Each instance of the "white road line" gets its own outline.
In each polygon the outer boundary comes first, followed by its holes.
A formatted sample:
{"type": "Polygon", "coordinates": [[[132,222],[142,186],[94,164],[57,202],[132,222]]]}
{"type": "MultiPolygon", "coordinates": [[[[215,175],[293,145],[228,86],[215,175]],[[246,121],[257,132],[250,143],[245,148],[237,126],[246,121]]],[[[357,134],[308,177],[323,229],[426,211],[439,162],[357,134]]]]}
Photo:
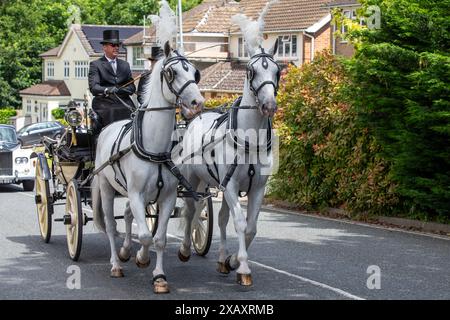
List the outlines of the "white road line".
{"type": "Polygon", "coordinates": [[[252,263],[253,264],[255,264],[261,267],[281,274],[289,276],[316,286],[333,291],[348,298],[356,300],[364,300],[366,299],[351,294],[347,292],[340,289],[336,288],[330,286],[313,280],[296,275],[288,272],[271,267],[255,261],[251,260],[248,261],[252,263]]]}

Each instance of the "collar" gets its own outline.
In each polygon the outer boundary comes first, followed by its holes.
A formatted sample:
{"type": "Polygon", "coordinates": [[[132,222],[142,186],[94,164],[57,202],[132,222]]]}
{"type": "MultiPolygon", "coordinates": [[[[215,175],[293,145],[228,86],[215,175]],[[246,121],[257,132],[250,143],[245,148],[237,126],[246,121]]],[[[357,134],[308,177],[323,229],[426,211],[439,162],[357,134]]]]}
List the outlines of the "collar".
{"type": "Polygon", "coordinates": [[[117,63],[117,57],[116,59],[112,59],[108,58],[105,54],[104,56],[110,64],[111,61],[115,61],[116,65],[117,63]]]}

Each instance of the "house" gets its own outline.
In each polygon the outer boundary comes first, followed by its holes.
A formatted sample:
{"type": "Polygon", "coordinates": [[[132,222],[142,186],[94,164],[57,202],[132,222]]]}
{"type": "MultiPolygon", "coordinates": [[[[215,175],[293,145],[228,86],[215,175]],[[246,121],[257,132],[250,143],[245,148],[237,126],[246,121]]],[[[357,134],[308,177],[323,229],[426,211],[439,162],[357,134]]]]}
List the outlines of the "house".
{"type": "MultiPolygon", "coordinates": [[[[330,12],[334,9],[341,9],[344,17],[352,19],[356,19],[357,16],[356,11],[360,6],[357,0],[335,0],[328,3],[327,5],[330,10],[330,12]]],[[[347,41],[335,35],[332,39],[332,50],[333,54],[345,56],[349,57],[354,54],[354,47],[347,41]]],[[[339,31],[343,36],[346,32],[346,26],[341,26],[339,31]]],[[[333,23],[332,28],[333,35],[338,31],[337,26],[333,23]]],[[[359,22],[363,25],[363,20],[359,22]]]]}
{"type": "MultiPolygon", "coordinates": [[[[42,82],[20,91],[20,95],[22,98],[22,108],[20,116],[26,119],[20,122],[24,124],[52,120],[51,111],[59,107],[65,107],[70,100],[74,100],[80,104],[84,101],[85,95],[88,91],[88,74],[90,61],[96,60],[103,55],[102,46],[100,42],[103,38],[103,31],[106,29],[119,29],[121,41],[126,39],[142,30],[141,26],[128,26],[86,25],[72,24],[61,45],[41,54],[42,62],[42,82]]],[[[121,48],[119,52],[119,57],[125,60],[126,56],[125,48],[121,48]]]]}

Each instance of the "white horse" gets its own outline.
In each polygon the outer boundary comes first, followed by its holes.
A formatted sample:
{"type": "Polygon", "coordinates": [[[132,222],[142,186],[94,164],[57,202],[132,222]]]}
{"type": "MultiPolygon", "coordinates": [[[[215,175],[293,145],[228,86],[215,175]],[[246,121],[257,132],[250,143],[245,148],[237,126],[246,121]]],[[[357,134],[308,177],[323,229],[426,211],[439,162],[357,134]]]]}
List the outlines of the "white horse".
{"type": "MultiPolygon", "coordinates": [[[[227,273],[237,267],[237,282],[246,286],[252,284],[251,272],[248,263],[247,249],[256,235],[257,221],[264,195],[265,187],[272,165],[272,156],[270,147],[271,127],[271,119],[277,109],[276,96],[280,74],[280,68],[273,58],[273,54],[277,51],[278,41],[267,53],[261,46],[248,48],[251,57],[247,67],[247,73],[242,100],[229,111],[228,117],[214,112],[205,112],[190,123],[183,139],[183,155],[178,162],[183,162],[182,172],[194,188],[204,184],[222,189],[224,197],[219,215],[219,222],[221,239],[218,272],[227,273]],[[231,211],[239,241],[239,249],[238,253],[228,257],[226,242],[226,227],[229,217],[231,211]],[[247,216],[245,216],[239,202],[239,191],[248,191],[248,203],[247,216]],[[260,155],[265,154],[265,160],[261,161],[260,155]],[[195,151],[190,154],[184,150],[195,151]]],[[[192,199],[186,199],[186,205],[183,214],[185,218],[184,238],[179,251],[180,260],[187,261],[190,255],[191,237],[190,239],[191,222],[198,220],[198,207],[192,199]]]]}
{"type": "Polygon", "coordinates": [[[111,124],[102,131],[98,138],[95,165],[97,170],[110,160],[111,155],[122,149],[124,155],[112,165],[105,166],[93,179],[92,190],[94,220],[98,228],[107,234],[111,248],[111,277],[124,277],[119,261],[128,261],[131,255],[131,232],[133,216],[137,223],[139,241],[143,245],[136,255],[135,262],[140,267],[146,267],[150,264],[149,247],[154,239],[157,256],[156,266],[153,272],[154,293],[170,292],[163,268],[163,253],[166,243],[166,234],[168,221],[176,201],[178,180],[164,164],[166,159],[170,159],[170,151],[172,147],[172,136],[175,125],[176,106],[180,106],[184,116],[189,119],[202,110],[204,101],[197,85],[200,74],[186,58],[170,48],[169,42],[164,45],[165,57],[155,64],[149,83],[149,90],[145,90],[145,94],[150,96],[150,104],[136,114],[138,126],[127,131],[126,124],[130,122],[126,120],[111,124]],[[126,236],[118,255],[114,239],[117,233],[113,210],[116,191],[129,199],[125,209],[124,218],[126,225],[126,236]],[[159,207],[159,226],[153,240],[146,222],[146,206],[155,200],[159,207]],[[130,136],[135,136],[132,144],[130,136]]]}

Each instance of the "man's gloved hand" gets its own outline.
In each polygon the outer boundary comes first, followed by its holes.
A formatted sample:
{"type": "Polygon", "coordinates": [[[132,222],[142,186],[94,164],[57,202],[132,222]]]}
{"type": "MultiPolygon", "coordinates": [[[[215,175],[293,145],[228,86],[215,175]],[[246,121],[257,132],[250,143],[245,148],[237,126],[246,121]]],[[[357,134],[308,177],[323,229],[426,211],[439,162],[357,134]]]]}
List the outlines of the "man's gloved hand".
{"type": "Polygon", "coordinates": [[[110,88],[106,88],[105,91],[105,95],[107,96],[109,95],[118,93],[118,90],[120,90],[116,87],[108,87],[110,88]]]}

